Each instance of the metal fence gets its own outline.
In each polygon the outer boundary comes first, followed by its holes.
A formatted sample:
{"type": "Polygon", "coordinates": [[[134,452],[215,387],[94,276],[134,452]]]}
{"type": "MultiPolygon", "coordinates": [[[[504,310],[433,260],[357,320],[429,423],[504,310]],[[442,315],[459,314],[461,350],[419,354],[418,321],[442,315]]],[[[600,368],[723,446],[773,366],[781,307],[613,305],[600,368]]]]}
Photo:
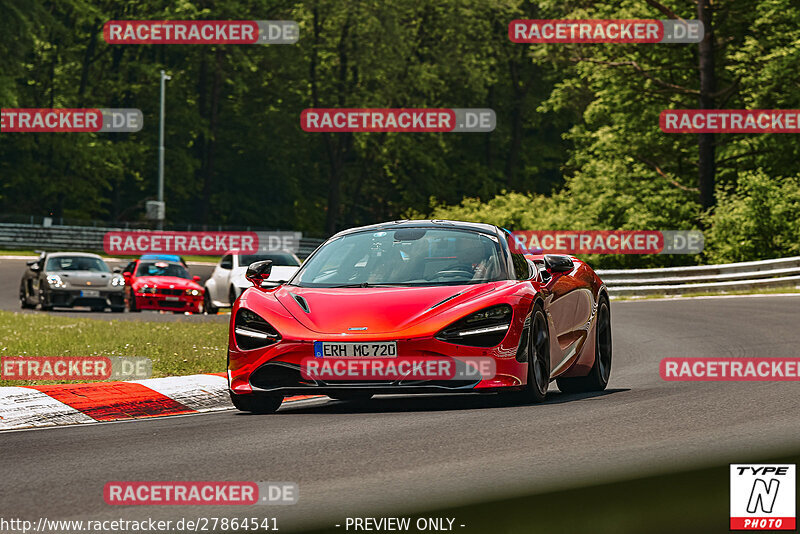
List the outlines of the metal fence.
{"type": "MultiPolygon", "coordinates": [[[[605,281],[611,296],[679,295],[688,293],[709,292],[719,293],[729,291],[751,290],[800,287],[800,257],[786,258],[717,265],[678,267],[651,269],[629,269],[597,270],[598,275],[605,281]]],[[[38,249],[51,251],[62,250],[103,251],[103,237],[106,232],[123,230],[121,228],[82,226],[0,223],[0,249],[14,250],[38,249]]],[[[305,258],[322,243],[322,239],[303,237],[300,242],[299,257],[305,258]]]]}
{"type": "MultiPolygon", "coordinates": [[[[26,250],[30,249],[54,251],[103,251],[103,236],[108,232],[126,230],[119,228],[110,228],[83,226],[69,226],[55,225],[49,226],[11,223],[9,224],[0,224],[0,249],[13,250],[26,250]]],[[[312,238],[301,238],[298,253],[298,257],[305,258],[324,240],[312,238]]]]}
{"type": "Polygon", "coordinates": [[[800,287],[800,257],[775,259],[727,264],[649,269],[598,270],[597,273],[607,285],[610,296],[682,295],[680,294],[709,292],[718,293],[734,291],[800,287]]]}

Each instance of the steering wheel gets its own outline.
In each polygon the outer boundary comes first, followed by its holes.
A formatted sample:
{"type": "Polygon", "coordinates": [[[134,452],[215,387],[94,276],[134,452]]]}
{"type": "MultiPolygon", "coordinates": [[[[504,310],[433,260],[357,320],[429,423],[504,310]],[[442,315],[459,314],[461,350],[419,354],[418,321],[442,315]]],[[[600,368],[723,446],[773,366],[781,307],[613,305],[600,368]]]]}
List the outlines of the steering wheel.
{"type": "Polygon", "coordinates": [[[442,271],[437,272],[434,277],[451,278],[449,277],[465,276],[470,279],[474,276],[474,271],[471,265],[467,264],[458,264],[449,269],[442,271]]]}

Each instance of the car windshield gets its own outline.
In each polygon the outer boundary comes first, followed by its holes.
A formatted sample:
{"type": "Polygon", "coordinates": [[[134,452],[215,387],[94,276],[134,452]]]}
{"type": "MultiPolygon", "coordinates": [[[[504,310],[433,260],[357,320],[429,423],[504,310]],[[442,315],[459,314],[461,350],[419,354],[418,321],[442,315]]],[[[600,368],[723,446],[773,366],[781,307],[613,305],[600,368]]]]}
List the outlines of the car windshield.
{"type": "Polygon", "coordinates": [[[287,253],[262,253],[264,254],[244,255],[238,255],[239,265],[243,267],[249,266],[252,263],[259,261],[272,260],[274,266],[299,266],[300,264],[298,260],[291,254],[287,253]]]}
{"type": "Polygon", "coordinates": [[[451,229],[403,228],[404,229],[360,232],[344,236],[328,242],[304,264],[296,276],[292,279],[291,284],[303,287],[362,287],[386,285],[415,286],[451,285],[471,284],[502,280],[505,272],[501,260],[499,243],[487,235],[475,232],[451,229]]]}
{"type": "Polygon", "coordinates": [[[177,277],[187,279],[191,279],[191,278],[188,272],[183,266],[178,263],[158,261],[148,261],[146,262],[142,261],[137,268],[136,276],[162,276],[177,277]]]}
{"type": "Polygon", "coordinates": [[[47,262],[46,271],[81,271],[104,272],[111,272],[105,262],[98,258],[79,256],[59,256],[49,258],[47,262]]]}

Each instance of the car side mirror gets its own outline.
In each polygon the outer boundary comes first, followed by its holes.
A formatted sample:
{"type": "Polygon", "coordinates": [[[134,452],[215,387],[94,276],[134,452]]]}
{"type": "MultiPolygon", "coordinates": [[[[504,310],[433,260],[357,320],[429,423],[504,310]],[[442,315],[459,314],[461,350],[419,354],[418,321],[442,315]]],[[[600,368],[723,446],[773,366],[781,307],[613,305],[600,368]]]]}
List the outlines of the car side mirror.
{"type": "Polygon", "coordinates": [[[548,254],[544,256],[545,268],[552,273],[571,272],[574,268],[574,264],[571,258],[564,255],[548,254]]]}
{"type": "Polygon", "coordinates": [[[120,267],[116,267],[111,271],[115,274],[117,274],[121,273],[121,269],[120,267]]]}
{"type": "Polygon", "coordinates": [[[248,266],[245,274],[245,278],[252,283],[255,287],[260,288],[262,282],[267,280],[271,274],[272,264],[272,260],[265,260],[252,263],[248,266]]]}
{"type": "Polygon", "coordinates": [[[132,273],[130,272],[123,272],[123,278],[127,281],[129,281],[132,275],[132,273]]]}
{"type": "Polygon", "coordinates": [[[194,282],[199,283],[201,279],[200,276],[194,275],[192,278],[194,282]]]}
{"type": "Polygon", "coordinates": [[[38,262],[39,261],[30,261],[32,262],[27,262],[27,264],[31,271],[37,272],[40,271],[40,266],[38,262]]]}

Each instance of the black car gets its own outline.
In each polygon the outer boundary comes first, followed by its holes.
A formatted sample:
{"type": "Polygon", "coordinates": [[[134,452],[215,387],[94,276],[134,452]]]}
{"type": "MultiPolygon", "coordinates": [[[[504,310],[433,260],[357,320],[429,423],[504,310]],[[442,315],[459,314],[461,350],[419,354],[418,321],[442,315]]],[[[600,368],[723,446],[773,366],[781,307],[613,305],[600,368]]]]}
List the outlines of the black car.
{"type": "Polygon", "coordinates": [[[125,310],[124,294],[125,282],[122,275],[112,272],[100,256],[86,253],[58,252],[60,253],[43,253],[38,259],[27,262],[28,267],[21,280],[19,295],[22,308],[34,308],[38,305],[44,310],[51,310],[55,307],[68,307],[83,306],[90,307],[94,311],[103,311],[108,307],[114,312],[121,312],[125,310]]]}

